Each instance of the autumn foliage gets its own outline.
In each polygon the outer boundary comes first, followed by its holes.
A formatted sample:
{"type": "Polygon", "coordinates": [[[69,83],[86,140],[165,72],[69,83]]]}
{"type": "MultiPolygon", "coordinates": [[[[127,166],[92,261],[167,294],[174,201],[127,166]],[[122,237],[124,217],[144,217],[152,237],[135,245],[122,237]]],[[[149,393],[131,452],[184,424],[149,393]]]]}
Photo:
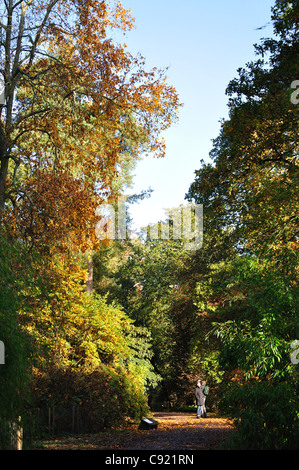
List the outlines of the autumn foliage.
{"type": "Polygon", "coordinates": [[[9,447],[11,423],[22,417],[24,426],[33,422],[36,411],[78,407],[84,412],[86,431],[98,431],[118,424],[123,415],[136,420],[148,413],[147,391],[154,391],[154,403],[172,406],[194,406],[193,385],[198,378],[206,378],[211,389],[208,405],[235,416],[238,432],[229,444],[233,448],[294,448],[298,434],[298,371],[290,359],[290,342],[298,337],[298,106],[291,101],[291,84],[298,76],[298,2],[277,0],[271,12],[275,36],[256,45],[257,60],[242,67],[227,88],[229,114],[213,144],[210,163],[202,162],[185,198],[191,203],[204,205],[204,240],[200,251],[185,251],[183,240],[176,239],[170,222],[169,240],[155,240],[144,231],[142,240],[100,241],[94,232],[100,216],[97,207],[104,202],[113,204],[130,183],[137,160],[149,154],[159,157],[166,155],[163,134],[177,119],[180,106],[177,91],[167,82],[167,70],[147,69],[144,57],[131,55],[121,38],[135,26],[133,16],[117,1],[73,0],[3,1],[1,71],[5,84],[5,103],[0,105],[0,336],[6,347],[6,365],[0,369],[0,448],[9,447]]]}
{"type": "MultiPolygon", "coordinates": [[[[121,307],[108,305],[104,298],[86,292],[87,260],[93,250],[102,248],[94,230],[97,222],[96,209],[103,201],[113,202],[130,181],[130,173],[138,159],[149,153],[162,158],[165,153],[165,146],[161,133],[176,120],[180,104],[175,89],[167,83],[166,71],[155,69],[147,71],[144,57],[133,57],[123,43],[111,40],[112,32],[126,33],[135,25],[132,16],[119,2],[67,0],[6,2],[3,6],[7,16],[3,24],[5,54],[0,57],[5,85],[5,104],[0,105],[0,219],[3,244],[18,254],[7,264],[2,264],[3,280],[9,275],[10,285],[1,284],[2,294],[1,318],[2,326],[6,314],[29,349],[23,356],[27,372],[21,373],[14,383],[24,383],[25,390],[18,406],[1,409],[0,417],[4,424],[18,416],[24,402],[29,409],[60,404],[70,406],[75,403],[84,406],[91,423],[99,428],[110,426],[124,414],[138,419],[147,408],[146,386],[157,382],[158,378],[151,366],[150,334],[147,330],[136,327],[121,307]],[[8,299],[18,285],[20,289],[14,303],[8,299]],[[21,278],[26,265],[30,276],[21,278]]],[[[13,392],[8,385],[2,388],[8,400],[21,392],[21,388],[13,392]]],[[[8,348],[8,363],[16,350],[13,342],[8,348]]]]}

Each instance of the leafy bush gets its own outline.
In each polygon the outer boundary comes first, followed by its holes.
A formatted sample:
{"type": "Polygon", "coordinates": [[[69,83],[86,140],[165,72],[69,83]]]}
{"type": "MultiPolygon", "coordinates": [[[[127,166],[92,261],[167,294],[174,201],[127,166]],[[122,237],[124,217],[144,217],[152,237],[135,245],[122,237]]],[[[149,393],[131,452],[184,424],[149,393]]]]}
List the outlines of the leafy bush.
{"type": "Polygon", "coordinates": [[[71,369],[52,368],[44,373],[38,373],[35,378],[34,385],[37,390],[35,397],[35,409],[45,410],[44,419],[40,419],[38,434],[48,428],[47,413],[48,409],[54,410],[55,417],[52,424],[55,431],[70,431],[71,425],[70,413],[67,421],[63,419],[63,414],[75,407],[80,419],[80,423],[76,430],[80,432],[96,432],[116,426],[127,416],[136,421],[148,412],[147,400],[145,395],[132,376],[131,381],[122,370],[113,370],[109,367],[102,366],[93,371],[87,371],[71,369]]]}
{"type": "MultiPolygon", "coordinates": [[[[290,338],[297,338],[298,287],[292,279],[284,275],[270,262],[250,256],[243,256],[238,261],[226,266],[222,271],[218,270],[218,276],[222,276],[222,281],[218,286],[218,291],[209,302],[213,304],[221,292],[222,303],[217,306],[217,313],[222,321],[213,323],[213,328],[210,334],[215,334],[223,343],[220,360],[222,367],[226,370],[241,369],[245,371],[247,378],[256,376],[265,378],[270,374],[273,379],[285,380],[295,372],[289,357],[290,351],[290,338]]],[[[217,285],[217,276],[213,282],[217,285]]]]}
{"type": "Polygon", "coordinates": [[[298,420],[299,412],[298,397],[294,388],[285,383],[276,385],[271,385],[267,383],[256,383],[254,384],[247,384],[242,387],[236,388],[226,394],[225,398],[220,402],[221,409],[227,413],[236,417],[235,423],[237,430],[225,444],[225,449],[260,450],[278,450],[295,449],[298,444],[299,433],[298,420]]]}
{"type": "Polygon", "coordinates": [[[35,304],[34,312],[24,311],[24,326],[39,345],[42,353],[33,372],[32,383],[33,396],[36,408],[59,407],[71,407],[80,404],[86,425],[86,431],[93,431],[113,426],[127,417],[138,419],[148,411],[147,406],[146,390],[148,386],[154,386],[159,379],[155,373],[150,360],[152,356],[150,335],[145,328],[136,327],[123,310],[117,305],[109,305],[103,296],[90,294],[84,291],[83,274],[76,264],[70,270],[66,265],[56,263],[53,267],[53,273],[47,286],[47,295],[34,300],[35,304]]]}
{"type": "Polygon", "coordinates": [[[30,361],[33,348],[28,336],[21,330],[18,319],[18,310],[23,300],[23,295],[22,291],[24,286],[25,280],[29,272],[27,265],[27,274],[19,274],[24,264],[23,252],[21,248],[7,243],[6,239],[1,236],[0,239],[0,340],[4,343],[5,349],[5,364],[0,365],[0,448],[8,448],[10,445],[12,423],[16,423],[26,402],[29,398],[30,361]]]}

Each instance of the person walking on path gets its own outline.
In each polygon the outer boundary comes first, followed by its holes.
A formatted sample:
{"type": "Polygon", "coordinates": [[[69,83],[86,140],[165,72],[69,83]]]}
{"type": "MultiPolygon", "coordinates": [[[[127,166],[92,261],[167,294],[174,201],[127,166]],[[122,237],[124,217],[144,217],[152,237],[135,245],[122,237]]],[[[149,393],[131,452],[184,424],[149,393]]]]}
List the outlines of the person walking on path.
{"type": "Polygon", "coordinates": [[[198,380],[196,385],[195,392],[196,401],[197,409],[197,418],[199,418],[201,417],[203,408],[205,403],[205,397],[203,392],[204,386],[201,385],[201,382],[202,381],[198,380]]]}
{"type": "Polygon", "coordinates": [[[202,393],[203,391],[204,398],[204,402],[202,408],[202,414],[203,418],[207,418],[206,405],[205,407],[206,398],[209,392],[209,387],[207,386],[205,381],[201,381],[202,393]]]}

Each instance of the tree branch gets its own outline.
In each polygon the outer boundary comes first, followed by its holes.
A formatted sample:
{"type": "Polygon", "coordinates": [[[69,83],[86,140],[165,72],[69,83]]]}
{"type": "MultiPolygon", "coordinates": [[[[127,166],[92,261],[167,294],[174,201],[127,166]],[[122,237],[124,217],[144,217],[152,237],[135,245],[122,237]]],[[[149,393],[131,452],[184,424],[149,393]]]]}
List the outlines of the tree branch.
{"type": "Polygon", "coordinates": [[[52,10],[56,4],[60,0],[52,0],[49,4],[44,18],[37,31],[35,39],[32,46],[29,58],[29,66],[31,66],[41,34],[44,27],[45,26],[48,19],[52,10]]]}

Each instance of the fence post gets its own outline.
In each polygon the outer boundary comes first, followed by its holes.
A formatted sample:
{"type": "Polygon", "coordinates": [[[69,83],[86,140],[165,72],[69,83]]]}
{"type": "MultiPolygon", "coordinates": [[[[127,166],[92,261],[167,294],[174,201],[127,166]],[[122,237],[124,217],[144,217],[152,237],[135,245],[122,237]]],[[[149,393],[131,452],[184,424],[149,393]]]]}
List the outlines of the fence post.
{"type": "Polygon", "coordinates": [[[48,432],[50,436],[51,433],[51,409],[49,405],[48,410],[48,432]]]}
{"type": "Polygon", "coordinates": [[[22,450],[23,442],[23,429],[21,426],[21,417],[18,417],[17,421],[10,424],[10,430],[11,436],[10,435],[11,442],[11,449],[14,450],[22,450]]]}
{"type": "Polygon", "coordinates": [[[76,406],[73,406],[72,409],[72,432],[74,435],[75,427],[75,416],[76,406]]]}

